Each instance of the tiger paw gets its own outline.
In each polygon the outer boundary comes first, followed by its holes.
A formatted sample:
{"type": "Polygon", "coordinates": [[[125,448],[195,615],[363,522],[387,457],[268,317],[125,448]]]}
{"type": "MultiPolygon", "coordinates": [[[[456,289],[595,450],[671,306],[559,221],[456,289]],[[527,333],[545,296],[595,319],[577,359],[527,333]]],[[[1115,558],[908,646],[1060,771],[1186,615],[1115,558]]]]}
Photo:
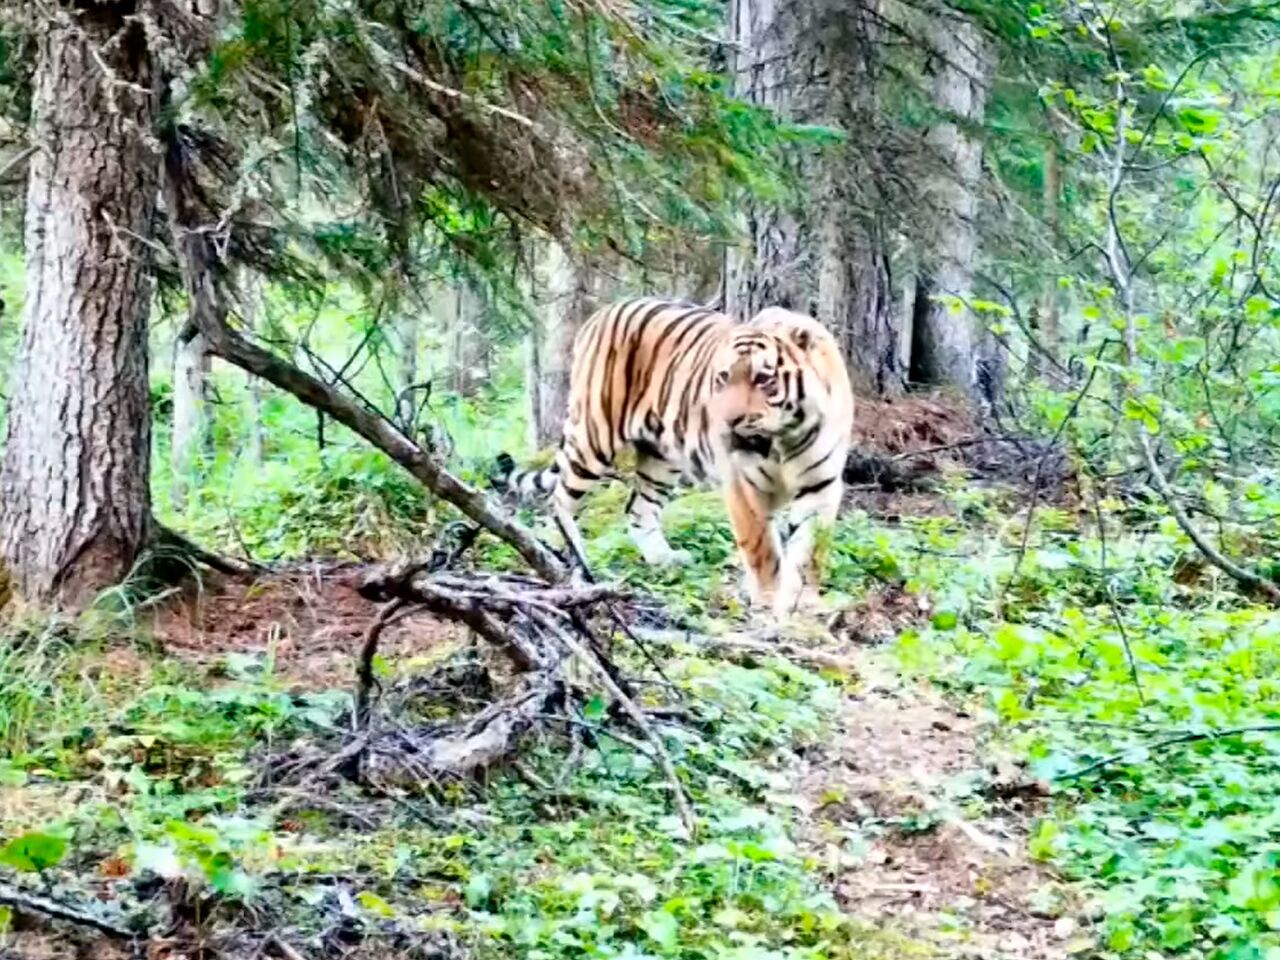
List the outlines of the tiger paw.
{"type": "Polygon", "coordinates": [[[773,604],[773,612],[779,620],[794,616],[822,616],[826,611],[826,604],[816,588],[806,584],[802,589],[780,590],[773,604]]]}
{"type": "Polygon", "coordinates": [[[693,561],[693,554],[685,549],[674,549],[664,544],[660,546],[648,545],[642,552],[643,561],[649,566],[656,567],[680,567],[690,565],[693,561]]]}

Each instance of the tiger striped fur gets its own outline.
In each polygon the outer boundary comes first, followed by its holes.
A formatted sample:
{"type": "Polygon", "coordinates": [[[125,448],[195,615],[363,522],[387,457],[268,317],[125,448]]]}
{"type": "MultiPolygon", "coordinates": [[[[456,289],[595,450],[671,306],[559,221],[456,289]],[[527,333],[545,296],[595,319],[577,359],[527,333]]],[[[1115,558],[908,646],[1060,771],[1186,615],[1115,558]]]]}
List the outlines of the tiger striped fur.
{"type": "Polygon", "coordinates": [[[615,457],[629,446],[636,454],[634,489],[626,507],[632,537],[647,564],[687,563],[688,553],[671,549],[661,530],[662,510],[681,477],[698,482],[716,479],[722,487],[751,602],[782,615],[795,610],[807,585],[817,586],[813,560],[816,529],[835,520],[843,491],[842,476],[852,424],[853,396],[836,340],[816,320],[772,307],[744,324],[709,308],[649,298],[618,303],[595,312],[576,337],[564,434],[554,466],[520,473],[505,453],[500,459],[496,484],[523,496],[552,494],[556,518],[579,556],[585,555],[575,515],[582,497],[598,480],[612,476],[615,457]],[[790,532],[784,544],[774,522],[785,509],[790,515],[790,532]]]}

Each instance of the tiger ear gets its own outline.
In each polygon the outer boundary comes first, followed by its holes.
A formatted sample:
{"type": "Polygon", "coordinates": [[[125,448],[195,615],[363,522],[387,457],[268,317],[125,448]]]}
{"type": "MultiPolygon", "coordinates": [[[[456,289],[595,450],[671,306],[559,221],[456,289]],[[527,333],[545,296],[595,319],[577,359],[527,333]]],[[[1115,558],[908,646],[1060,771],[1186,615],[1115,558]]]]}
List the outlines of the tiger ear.
{"type": "Polygon", "coordinates": [[[812,334],[810,330],[803,328],[797,328],[792,331],[791,337],[794,344],[802,351],[807,351],[812,343],[812,334]]]}

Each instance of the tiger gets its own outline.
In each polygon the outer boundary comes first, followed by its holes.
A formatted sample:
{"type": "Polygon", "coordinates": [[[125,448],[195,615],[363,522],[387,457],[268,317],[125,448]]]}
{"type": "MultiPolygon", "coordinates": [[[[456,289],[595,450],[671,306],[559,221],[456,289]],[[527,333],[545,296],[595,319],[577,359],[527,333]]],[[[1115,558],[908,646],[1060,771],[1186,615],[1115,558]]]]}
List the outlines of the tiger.
{"type": "Polygon", "coordinates": [[[510,455],[500,455],[492,478],[495,486],[522,497],[551,494],[554,515],[573,553],[586,557],[575,515],[584,495],[601,479],[618,479],[612,465],[628,447],[635,453],[633,488],[625,508],[631,537],[645,563],[655,566],[687,564],[692,556],[670,546],[662,531],[662,514],[675,486],[682,481],[720,484],[744,574],[744,588],[751,605],[783,616],[797,611],[802,598],[816,604],[815,542],[818,530],[835,522],[843,492],[843,474],[853,423],[853,394],[840,349],[831,333],[812,318],[780,308],[766,308],[745,323],[708,307],[658,298],[638,298],[605,306],[589,317],[575,338],[563,435],[553,466],[518,472],[510,455]],[[775,521],[785,509],[791,517],[785,541],[775,521]]]}

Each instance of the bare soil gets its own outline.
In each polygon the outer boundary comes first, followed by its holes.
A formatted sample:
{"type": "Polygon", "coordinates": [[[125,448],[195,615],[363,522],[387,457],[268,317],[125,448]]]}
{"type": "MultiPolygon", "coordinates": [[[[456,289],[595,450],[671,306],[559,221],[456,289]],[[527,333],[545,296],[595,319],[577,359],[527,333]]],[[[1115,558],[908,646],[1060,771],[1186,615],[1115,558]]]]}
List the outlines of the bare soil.
{"type": "MultiPolygon", "coordinates": [[[[354,659],[370,622],[377,616],[378,605],[361,597],[356,589],[370,568],[365,564],[317,562],[268,573],[250,581],[224,580],[189,589],[180,599],[157,610],[151,625],[152,635],[168,656],[210,668],[231,654],[271,657],[275,673],[297,690],[320,690],[343,686],[352,680],[354,659]]],[[[383,633],[378,650],[391,664],[412,666],[415,660],[463,640],[465,629],[422,613],[394,624],[383,633]]]]}

